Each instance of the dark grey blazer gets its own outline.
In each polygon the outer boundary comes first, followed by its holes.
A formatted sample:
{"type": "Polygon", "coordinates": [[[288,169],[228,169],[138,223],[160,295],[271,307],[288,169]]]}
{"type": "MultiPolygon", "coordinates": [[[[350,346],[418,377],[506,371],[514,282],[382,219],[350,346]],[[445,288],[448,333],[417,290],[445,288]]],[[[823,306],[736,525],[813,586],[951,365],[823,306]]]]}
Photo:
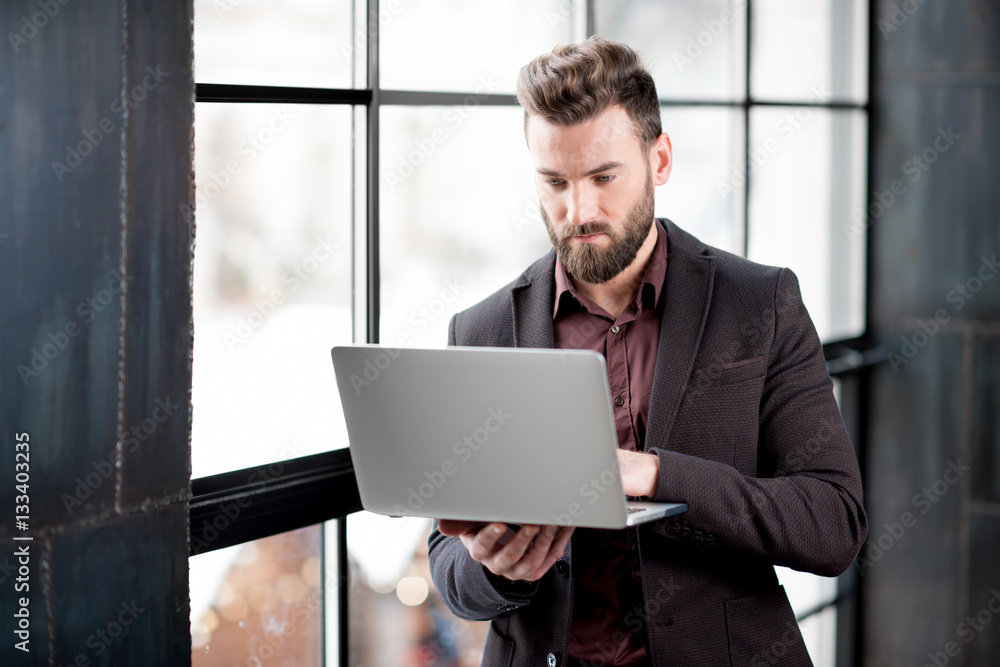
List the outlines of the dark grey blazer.
{"type": "MultiPolygon", "coordinates": [[[[790,270],[763,266],[706,245],[665,219],[669,251],[664,304],[648,420],[645,450],[659,455],[659,481],[654,501],[687,502],[688,512],[638,527],[644,606],[623,616],[626,626],[644,634],[655,666],[811,665],[789,604],[772,566],[781,565],[826,576],[837,576],[852,564],[868,532],[858,465],[836,403],[817,334],[800,297],[797,280],[790,270]]],[[[459,618],[492,621],[482,664],[490,667],[564,665],[573,603],[572,538],[562,560],[533,585],[504,583],[471,558],[460,539],[439,534],[436,521],[428,542],[433,581],[446,604],[459,618]]],[[[550,251],[510,284],[478,304],[452,317],[449,345],[553,347],[554,251],[550,251]]]]}

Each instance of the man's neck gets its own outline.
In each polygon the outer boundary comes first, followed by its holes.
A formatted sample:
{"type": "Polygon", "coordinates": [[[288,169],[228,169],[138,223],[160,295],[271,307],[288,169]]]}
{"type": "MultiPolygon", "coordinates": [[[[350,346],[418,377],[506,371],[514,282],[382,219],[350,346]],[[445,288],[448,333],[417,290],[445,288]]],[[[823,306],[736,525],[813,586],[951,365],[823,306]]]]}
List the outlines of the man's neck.
{"type": "Polygon", "coordinates": [[[645,270],[656,246],[658,233],[658,225],[654,221],[649,234],[637,253],[632,263],[613,279],[603,284],[596,284],[588,283],[570,276],[570,279],[577,290],[589,298],[611,315],[615,320],[634,299],[640,287],[645,270]]]}

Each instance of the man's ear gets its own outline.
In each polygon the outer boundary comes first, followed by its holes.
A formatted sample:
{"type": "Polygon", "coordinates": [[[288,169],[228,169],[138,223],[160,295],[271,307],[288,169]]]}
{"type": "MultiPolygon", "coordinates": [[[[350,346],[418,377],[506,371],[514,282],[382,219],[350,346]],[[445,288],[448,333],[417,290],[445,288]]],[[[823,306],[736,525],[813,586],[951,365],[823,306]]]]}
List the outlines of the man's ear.
{"type": "Polygon", "coordinates": [[[649,153],[650,167],[653,180],[655,185],[661,185],[667,182],[671,173],[672,165],[672,145],[668,134],[664,132],[659,135],[654,141],[649,153]]]}

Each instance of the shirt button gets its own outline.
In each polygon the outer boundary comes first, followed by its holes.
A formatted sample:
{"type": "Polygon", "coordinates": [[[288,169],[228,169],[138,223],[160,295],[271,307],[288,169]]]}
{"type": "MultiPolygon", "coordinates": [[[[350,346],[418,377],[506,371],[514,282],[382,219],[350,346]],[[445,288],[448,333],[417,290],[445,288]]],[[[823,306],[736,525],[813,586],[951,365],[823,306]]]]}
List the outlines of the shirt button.
{"type": "Polygon", "coordinates": [[[616,406],[620,407],[624,405],[624,401],[622,397],[619,396],[614,399],[614,402],[616,406]]]}
{"type": "Polygon", "coordinates": [[[556,570],[559,575],[566,576],[568,573],[569,568],[565,559],[559,559],[556,563],[556,570]]]}
{"type": "Polygon", "coordinates": [[[549,653],[547,656],[547,663],[548,667],[556,667],[557,662],[556,657],[554,653],[549,653]]]}
{"type": "Polygon", "coordinates": [[[611,329],[611,332],[614,334],[618,334],[620,330],[620,328],[618,325],[614,325],[611,329]]]}

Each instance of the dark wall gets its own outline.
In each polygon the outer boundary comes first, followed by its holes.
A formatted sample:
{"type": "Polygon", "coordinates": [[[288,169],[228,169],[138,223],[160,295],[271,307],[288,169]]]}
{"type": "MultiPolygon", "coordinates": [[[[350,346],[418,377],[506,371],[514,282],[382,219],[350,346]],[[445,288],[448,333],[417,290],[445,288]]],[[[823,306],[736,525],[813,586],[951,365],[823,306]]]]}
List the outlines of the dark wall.
{"type": "Polygon", "coordinates": [[[865,501],[872,524],[867,546],[861,552],[864,665],[1000,665],[1000,332],[1000,131],[1000,3],[992,0],[876,0],[873,27],[872,204],[871,230],[870,327],[892,354],[872,375],[865,501]]]}
{"type": "Polygon", "coordinates": [[[182,665],[190,662],[187,502],[189,477],[191,311],[190,258],[193,230],[178,213],[178,203],[192,203],[192,128],[191,1],[122,0],[13,0],[0,4],[0,258],[0,586],[0,665],[182,665]],[[15,443],[20,433],[28,434],[30,475],[27,531],[15,525],[15,443]],[[14,648],[21,597],[28,597],[29,653],[14,648]],[[18,548],[28,546],[26,591],[18,590],[18,548]]]}

